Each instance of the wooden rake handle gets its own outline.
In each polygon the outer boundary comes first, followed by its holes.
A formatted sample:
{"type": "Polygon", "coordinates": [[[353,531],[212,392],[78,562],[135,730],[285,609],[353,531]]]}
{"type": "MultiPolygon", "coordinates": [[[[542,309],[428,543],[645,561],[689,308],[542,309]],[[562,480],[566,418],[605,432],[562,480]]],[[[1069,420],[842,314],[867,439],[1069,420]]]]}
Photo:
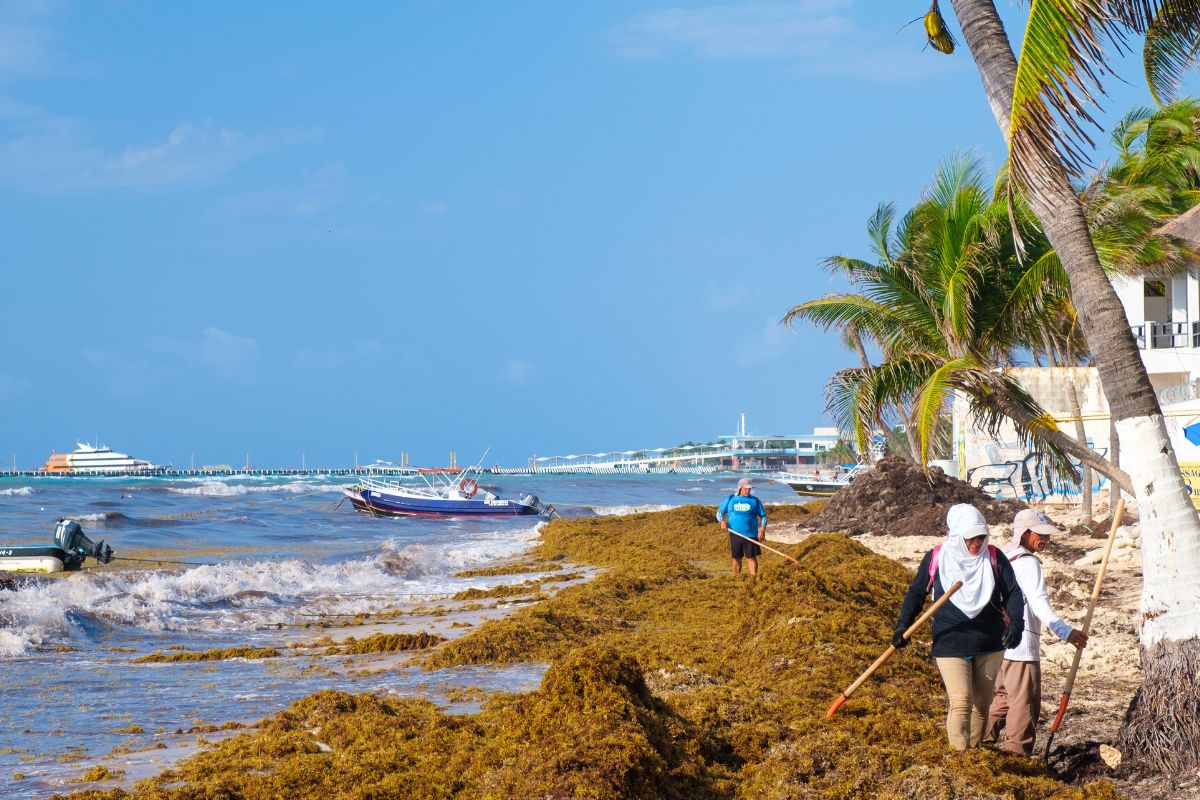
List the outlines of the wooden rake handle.
{"type": "MultiPolygon", "coordinates": [[[[1123,515],[1125,501],[1122,497],[1118,502],[1113,514],[1112,522],[1086,615],[1082,624],[1082,632],[1087,636],[1099,597],[1117,532],[1123,515]]],[[[1056,716],[1050,728],[1051,737],[1059,729],[1067,708],[1083,652],[1081,648],[1076,648],[1072,663],[1056,716]]]]}
{"type": "MultiPolygon", "coordinates": [[[[894,645],[890,645],[856,680],[849,685],[833,703],[826,713],[826,718],[830,718],[863,683],[871,677],[897,650],[894,645]]],[[[907,640],[931,617],[949,600],[952,595],[962,587],[962,581],[957,581],[940,597],[901,635],[907,640]]]]}
{"type": "Polygon", "coordinates": [[[798,560],[790,555],[779,550],[773,548],[755,539],[732,530],[728,530],[728,533],[740,537],[760,546],[765,549],[782,556],[795,564],[799,564],[798,560]]]}

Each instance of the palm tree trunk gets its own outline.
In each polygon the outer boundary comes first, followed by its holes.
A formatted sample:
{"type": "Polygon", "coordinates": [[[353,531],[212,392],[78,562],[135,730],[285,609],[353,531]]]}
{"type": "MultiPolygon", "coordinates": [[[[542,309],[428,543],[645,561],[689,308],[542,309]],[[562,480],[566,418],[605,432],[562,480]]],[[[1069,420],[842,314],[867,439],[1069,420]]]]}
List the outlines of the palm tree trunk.
{"type": "MultiPolygon", "coordinates": [[[[1115,422],[1110,415],[1109,448],[1109,461],[1119,468],[1120,462],[1120,444],[1115,422]]],[[[1117,501],[1120,499],[1121,488],[1114,483],[1110,483],[1109,496],[1109,505],[1110,511],[1115,510],[1117,501]]]]}
{"type": "MultiPolygon", "coordinates": [[[[1193,588],[1200,584],[1200,519],[1190,503],[1160,409],[1116,294],[1100,267],[1080,203],[1059,160],[1046,155],[1038,184],[1026,188],[1030,204],[1071,279],[1073,303],[1078,310],[1081,328],[1093,354],[1122,444],[1123,456],[1133,483],[1142,533],[1143,577],[1141,647],[1143,682],[1126,715],[1121,740],[1126,757],[1145,766],[1178,771],[1200,765],[1200,625],[1200,601],[1193,588]]],[[[1007,34],[992,0],[951,0],[983,83],[985,93],[1002,132],[1007,139],[1017,66],[1007,34]]]]}
{"type": "MultiPolygon", "coordinates": [[[[1080,486],[1081,494],[1081,515],[1083,523],[1090,523],[1092,519],[1092,469],[1084,464],[1080,486]]],[[[1085,425],[1082,416],[1082,409],[1076,384],[1073,378],[1070,382],[1070,397],[1072,408],[1072,413],[1075,418],[1075,439],[1087,448],[1085,425]]]]}
{"type": "MultiPolygon", "coordinates": [[[[1056,446],[1064,452],[1079,459],[1080,463],[1107,477],[1115,485],[1129,493],[1133,494],[1133,485],[1130,476],[1113,463],[1105,459],[1085,445],[1058,430],[1047,430],[1042,428],[1042,437],[1048,442],[1056,446]]],[[[1020,406],[1001,393],[997,392],[992,394],[986,402],[1005,416],[1027,427],[1035,426],[1039,421],[1020,406]]]]}

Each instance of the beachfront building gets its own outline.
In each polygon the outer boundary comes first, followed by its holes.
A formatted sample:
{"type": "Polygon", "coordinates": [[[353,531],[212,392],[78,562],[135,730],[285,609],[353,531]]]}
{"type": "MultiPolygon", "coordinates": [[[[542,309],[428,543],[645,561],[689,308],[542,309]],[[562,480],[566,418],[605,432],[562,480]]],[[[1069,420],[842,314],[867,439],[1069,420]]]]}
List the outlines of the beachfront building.
{"type": "Polygon", "coordinates": [[[823,453],[836,447],[840,438],[837,427],[815,427],[810,435],[748,435],[744,431],[735,435],[717,437],[725,445],[726,453],[722,458],[721,466],[726,469],[746,471],[775,471],[816,464],[823,453]]]}
{"type": "Polygon", "coordinates": [[[749,472],[787,470],[817,463],[822,454],[835,448],[840,438],[838,429],[833,427],[816,427],[811,434],[761,435],[746,433],[744,417],[738,433],[720,437],[708,443],[688,443],[676,446],[584,454],[531,457],[527,468],[496,470],[504,472],[597,473],[696,471],[714,471],[731,470],[749,472]]]}
{"type": "MultiPolygon", "coordinates": [[[[1193,499],[1200,506],[1200,264],[1180,274],[1117,276],[1112,279],[1166,420],[1168,431],[1187,483],[1194,489],[1193,499]]],[[[959,476],[1011,496],[1009,484],[1019,484],[1016,494],[1025,495],[1024,487],[1032,483],[1035,496],[1049,484],[1054,494],[1065,498],[1078,491],[1050,474],[1039,486],[1034,468],[1037,457],[1019,443],[1010,427],[998,437],[991,437],[974,426],[964,397],[955,397],[954,412],[955,467],[959,476]],[[1005,482],[1005,471],[1015,473],[1005,482]],[[1013,461],[1023,462],[1014,472],[1013,461]]],[[[1089,446],[1106,456],[1111,449],[1108,405],[1094,368],[1031,368],[1012,371],[1068,434],[1075,436],[1075,417],[1082,416],[1089,446]],[[1072,387],[1078,395],[1078,413],[1071,395],[1072,387]]],[[[1200,205],[1170,222],[1162,231],[1200,243],[1200,205]]],[[[1104,481],[1098,478],[1093,485],[1102,486],[1104,481]]]]}

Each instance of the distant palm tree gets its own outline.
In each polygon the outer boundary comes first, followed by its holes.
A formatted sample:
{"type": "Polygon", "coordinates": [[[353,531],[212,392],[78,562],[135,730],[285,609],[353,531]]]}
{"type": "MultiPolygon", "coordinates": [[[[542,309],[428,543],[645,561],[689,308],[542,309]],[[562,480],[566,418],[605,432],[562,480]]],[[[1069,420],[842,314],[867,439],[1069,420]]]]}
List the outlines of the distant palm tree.
{"type": "MultiPolygon", "coordinates": [[[[1157,101],[1169,100],[1183,72],[1200,53],[1200,0],[1031,0],[1018,60],[993,0],[950,0],[982,80],[987,101],[1008,144],[1012,174],[1068,273],[1075,307],[1104,388],[1136,491],[1140,517],[1144,571],[1142,612],[1143,684],[1128,713],[1121,749],[1136,763],[1175,771],[1200,765],[1200,682],[1188,680],[1181,688],[1178,675],[1195,675],[1200,666],[1200,599],[1193,590],[1200,582],[1200,519],[1188,496],[1157,399],[1115,291],[1106,278],[1090,234],[1087,215],[1071,179],[1083,177],[1091,101],[1100,90],[1099,77],[1107,71],[1108,45],[1122,46],[1129,33],[1145,34],[1146,78],[1157,101]]],[[[944,53],[952,50],[954,41],[938,34],[932,43],[944,53]]],[[[941,22],[936,0],[930,12],[941,22]]]]}
{"type": "Polygon", "coordinates": [[[1010,419],[1023,439],[1046,450],[1065,466],[1070,455],[1131,490],[1128,476],[1083,444],[1062,433],[1040,405],[1012,377],[995,368],[1012,364],[1029,352],[1048,352],[1053,359],[1081,350],[1065,275],[1028,214],[1018,207],[1012,219],[1007,204],[985,187],[978,160],[963,155],[943,161],[924,198],[894,229],[895,207],[881,204],[867,224],[875,262],[836,255],[826,265],[845,276],[858,291],[833,295],[794,306],[783,319],[787,325],[804,319],[823,328],[849,328],[874,343],[883,355],[880,364],[840,370],[828,386],[829,409],[864,452],[873,430],[895,416],[904,422],[918,463],[928,463],[931,442],[951,391],[958,389],[968,396],[977,418],[993,431],[1010,419]],[[1026,247],[1026,258],[1018,260],[1011,225],[1016,218],[1026,247]]]}

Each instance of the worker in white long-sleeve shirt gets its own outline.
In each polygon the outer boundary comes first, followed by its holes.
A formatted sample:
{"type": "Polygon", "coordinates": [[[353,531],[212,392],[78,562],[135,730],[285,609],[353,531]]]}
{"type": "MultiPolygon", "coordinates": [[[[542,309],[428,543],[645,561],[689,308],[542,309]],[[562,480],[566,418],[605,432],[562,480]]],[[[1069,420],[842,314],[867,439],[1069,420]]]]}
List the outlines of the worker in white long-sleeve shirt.
{"type": "Polygon", "coordinates": [[[1086,646],[1088,638],[1084,632],[1073,629],[1056,615],[1050,605],[1040,561],[1035,554],[1044,550],[1052,534],[1058,531],[1051,520],[1038,510],[1025,509],[1014,517],[1012,539],[1003,549],[1012,566],[1025,599],[1024,614],[1024,632],[1019,646],[1006,650],[997,678],[984,740],[998,743],[1001,749],[1030,756],[1033,751],[1041,700],[1040,673],[1040,636],[1042,622],[1057,636],[1078,648],[1086,646]]]}

